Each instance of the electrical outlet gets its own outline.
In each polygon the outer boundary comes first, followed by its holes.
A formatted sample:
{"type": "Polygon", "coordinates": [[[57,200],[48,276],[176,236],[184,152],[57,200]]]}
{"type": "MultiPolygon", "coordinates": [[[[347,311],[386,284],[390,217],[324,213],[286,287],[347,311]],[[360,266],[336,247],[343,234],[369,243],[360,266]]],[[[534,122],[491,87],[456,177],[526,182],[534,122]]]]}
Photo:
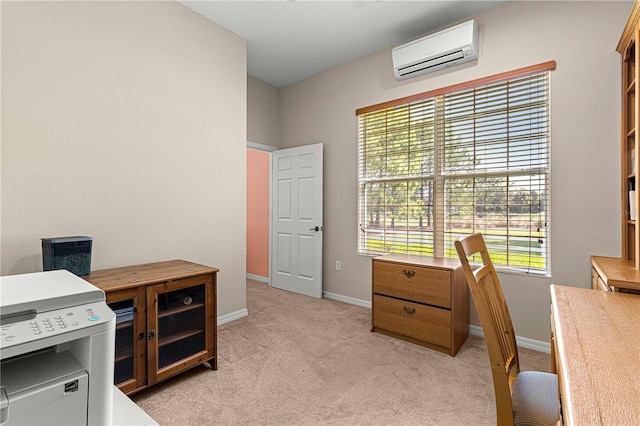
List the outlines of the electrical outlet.
{"type": "Polygon", "coordinates": [[[336,267],[335,265],[336,271],[340,271],[341,269],[341,261],[336,261],[336,267]]]}

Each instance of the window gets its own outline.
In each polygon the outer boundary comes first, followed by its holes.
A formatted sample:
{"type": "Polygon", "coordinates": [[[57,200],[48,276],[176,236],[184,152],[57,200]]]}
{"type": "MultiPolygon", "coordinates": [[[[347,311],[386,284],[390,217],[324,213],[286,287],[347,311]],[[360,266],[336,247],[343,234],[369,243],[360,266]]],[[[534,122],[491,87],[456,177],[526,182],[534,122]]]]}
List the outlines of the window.
{"type": "Polygon", "coordinates": [[[358,110],[359,126],[359,232],[358,251],[362,254],[400,253],[457,258],[453,243],[458,237],[477,232],[483,233],[496,268],[525,272],[548,273],[550,269],[549,238],[550,122],[549,75],[556,62],[546,63],[475,81],[358,110]]]}

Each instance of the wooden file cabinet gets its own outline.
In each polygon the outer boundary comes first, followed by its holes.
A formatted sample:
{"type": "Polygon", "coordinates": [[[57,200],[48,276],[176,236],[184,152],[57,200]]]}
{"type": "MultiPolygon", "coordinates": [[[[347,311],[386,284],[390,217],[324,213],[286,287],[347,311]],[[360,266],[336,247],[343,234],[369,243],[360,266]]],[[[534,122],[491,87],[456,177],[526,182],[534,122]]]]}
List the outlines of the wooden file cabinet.
{"type": "Polygon", "coordinates": [[[468,290],[460,263],[452,259],[393,254],[374,258],[372,262],[372,317],[371,330],[404,340],[455,356],[468,336],[469,304],[468,290]]]}
{"type": "Polygon", "coordinates": [[[123,393],[130,394],[136,392],[204,362],[209,362],[215,371],[217,367],[216,318],[216,274],[219,269],[180,260],[161,262],[94,271],[83,278],[105,291],[107,303],[116,314],[116,329],[114,382],[123,393]]]}

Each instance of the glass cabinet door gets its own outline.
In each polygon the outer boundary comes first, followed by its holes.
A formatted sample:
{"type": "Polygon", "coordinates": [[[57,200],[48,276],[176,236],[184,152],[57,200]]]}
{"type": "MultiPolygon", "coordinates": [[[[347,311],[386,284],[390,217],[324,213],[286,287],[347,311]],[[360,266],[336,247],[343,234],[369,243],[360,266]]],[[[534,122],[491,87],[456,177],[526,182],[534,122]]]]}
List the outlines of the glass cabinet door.
{"type": "Polygon", "coordinates": [[[158,365],[161,369],[205,349],[205,284],[194,286],[158,295],[158,323],[157,328],[159,351],[158,365]]]}
{"type": "Polygon", "coordinates": [[[200,363],[207,359],[213,357],[213,342],[207,331],[216,326],[212,323],[211,304],[207,301],[212,297],[213,283],[211,276],[201,276],[152,286],[147,296],[148,307],[155,307],[155,315],[150,312],[148,316],[149,326],[148,335],[149,351],[155,353],[153,365],[149,365],[149,376],[150,382],[174,374],[174,370],[183,369],[185,365],[200,363]]]}
{"type": "Polygon", "coordinates": [[[144,363],[146,348],[144,339],[145,335],[144,328],[146,324],[146,318],[144,314],[145,309],[139,309],[139,303],[144,303],[144,291],[140,292],[137,288],[107,294],[107,303],[116,315],[116,329],[114,379],[114,383],[125,393],[145,384],[145,367],[144,363]]]}
{"type": "Polygon", "coordinates": [[[133,362],[134,358],[133,353],[134,331],[134,303],[133,298],[109,304],[109,305],[116,315],[116,343],[115,356],[114,383],[119,384],[134,377],[134,373],[133,362]]]}

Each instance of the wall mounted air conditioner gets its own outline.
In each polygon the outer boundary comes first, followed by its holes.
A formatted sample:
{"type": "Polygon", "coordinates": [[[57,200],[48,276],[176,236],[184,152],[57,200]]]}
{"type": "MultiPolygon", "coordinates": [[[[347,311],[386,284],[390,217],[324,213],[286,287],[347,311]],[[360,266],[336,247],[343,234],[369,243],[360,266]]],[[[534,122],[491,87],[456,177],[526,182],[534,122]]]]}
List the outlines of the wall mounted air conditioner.
{"type": "Polygon", "coordinates": [[[399,80],[403,80],[478,59],[478,28],[475,20],[471,20],[452,27],[396,47],[391,51],[395,77],[399,80]]]}

